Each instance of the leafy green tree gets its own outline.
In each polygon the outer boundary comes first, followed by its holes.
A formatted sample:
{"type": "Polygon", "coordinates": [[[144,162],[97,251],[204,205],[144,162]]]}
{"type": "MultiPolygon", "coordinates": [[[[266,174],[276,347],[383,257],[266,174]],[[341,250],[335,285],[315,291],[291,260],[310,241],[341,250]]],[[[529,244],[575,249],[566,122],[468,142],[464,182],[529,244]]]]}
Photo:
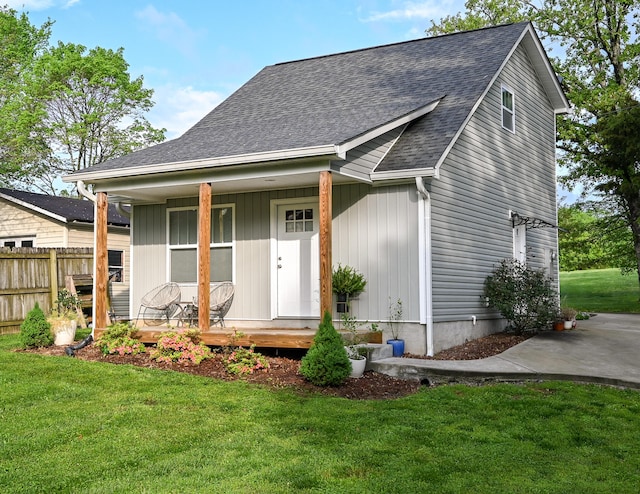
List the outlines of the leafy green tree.
{"type": "Polygon", "coordinates": [[[45,173],[39,177],[49,188],[57,176],[79,170],[109,159],[123,155],[164,140],[164,131],[153,128],[143,115],[153,107],[152,90],[144,88],[142,76],[132,80],[121,48],[115,51],[98,47],[90,50],[81,45],[58,43],[39,58],[36,69],[40,83],[41,96],[46,108],[46,139],[51,150],[45,173]]]}
{"type": "Polygon", "coordinates": [[[29,174],[27,164],[40,162],[48,153],[47,145],[39,131],[44,114],[43,104],[35,97],[33,82],[35,60],[46,50],[50,33],[50,21],[38,28],[32,25],[25,13],[19,15],[15,10],[0,6],[0,185],[11,186],[29,174]]]}
{"type": "Polygon", "coordinates": [[[558,207],[559,241],[559,260],[560,270],[567,271],[609,267],[603,263],[604,253],[601,243],[594,240],[594,229],[598,220],[594,215],[582,210],[578,205],[558,207]]]}
{"type": "Polygon", "coordinates": [[[143,115],[153,107],[152,89],[143,88],[143,77],[131,78],[122,48],[115,51],[98,47],[91,49],[72,43],[60,43],[56,46],[49,46],[51,20],[39,28],[31,25],[27,16],[6,7],[0,7],[0,185],[37,189],[49,193],[57,193],[54,181],[60,176],[165,140],[164,129],[154,129],[143,115]]]}
{"type": "Polygon", "coordinates": [[[635,260],[631,232],[628,224],[624,219],[611,215],[611,207],[604,209],[602,201],[591,201],[569,205],[562,205],[558,207],[559,243],[559,262],[561,270],[566,271],[617,267],[626,272],[633,270],[635,260]]]}
{"type": "Polygon", "coordinates": [[[555,70],[562,79],[567,96],[573,107],[571,114],[558,119],[558,133],[559,161],[568,171],[560,180],[570,188],[581,183],[585,195],[594,194],[607,199],[604,204],[610,208],[609,213],[616,219],[624,218],[631,232],[635,258],[634,269],[640,278],[640,186],[637,130],[640,116],[637,111],[640,70],[640,44],[638,39],[640,0],[543,0],[539,2],[499,0],[469,0],[466,4],[467,14],[445,18],[439,25],[434,24],[427,32],[437,34],[469,27],[483,27],[499,22],[528,19],[533,22],[551,54],[559,52],[552,60],[555,70]]]}

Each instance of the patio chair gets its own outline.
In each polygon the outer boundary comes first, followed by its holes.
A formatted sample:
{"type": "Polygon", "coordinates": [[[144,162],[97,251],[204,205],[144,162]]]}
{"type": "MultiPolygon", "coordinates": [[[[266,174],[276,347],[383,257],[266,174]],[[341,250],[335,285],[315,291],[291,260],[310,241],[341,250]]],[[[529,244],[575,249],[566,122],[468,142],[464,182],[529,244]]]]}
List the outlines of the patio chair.
{"type": "Polygon", "coordinates": [[[175,283],[166,283],[155,288],[149,292],[142,298],[140,307],[136,321],[136,326],[141,315],[145,325],[154,326],[160,325],[165,319],[168,325],[170,318],[180,310],[181,291],[179,286],[175,283]]]}
{"type": "Polygon", "coordinates": [[[210,293],[210,326],[219,323],[223,327],[225,327],[224,318],[232,304],[235,291],[234,285],[230,282],[225,282],[215,286],[210,293]]]}

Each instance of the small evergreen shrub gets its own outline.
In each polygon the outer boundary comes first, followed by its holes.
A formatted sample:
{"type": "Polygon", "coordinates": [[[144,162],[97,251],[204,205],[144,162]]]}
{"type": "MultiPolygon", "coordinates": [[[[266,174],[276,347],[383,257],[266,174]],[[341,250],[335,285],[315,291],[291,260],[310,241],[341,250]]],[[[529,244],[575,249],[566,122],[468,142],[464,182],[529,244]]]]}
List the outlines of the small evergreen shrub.
{"type": "Polygon", "coordinates": [[[123,355],[128,354],[136,354],[145,352],[144,344],[132,337],[137,332],[137,328],[129,323],[124,322],[120,322],[108,326],[102,334],[96,341],[96,343],[104,355],[115,354],[123,355]]]}
{"type": "Polygon", "coordinates": [[[204,360],[212,356],[210,349],[200,341],[200,330],[196,328],[191,328],[170,332],[164,333],[158,338],[158,342],[155,349],[150,353],[150,358],[160,362],[164,362],[168,363],[175,362],[182,364],[193,364],[198,365],[204,360]]]}
{"type": "Polygon", "coordinates": [[[512,330],[517,334],[549,328],[556,318],[559,312],[558,296],[552,279],[548,277],[542,269],[538,270],[529,267],[513,259],[504,259],[490,276],[486,278],[484,288],[484,296],[490,307],[498,310],[509,323],[512,330]]]}
{"type": "Polygon", "coordinates": [[[331,314],[326,310],[323,319],[316,334],[312,345],[301,361],[300,373],[309,381],[318,386],[337,386],[342,384],[350,374],[352,369],[343,341],[333,325],[331,314]]]}
{"type": "Polygon", "coordinates": [[[47,322],[45,314],[36,302],[34,308],[30,310],[20,327],[20,343],[23,348],[34,348],[52,346],[54,339],[51,330],[51,325],[47,322]]]}

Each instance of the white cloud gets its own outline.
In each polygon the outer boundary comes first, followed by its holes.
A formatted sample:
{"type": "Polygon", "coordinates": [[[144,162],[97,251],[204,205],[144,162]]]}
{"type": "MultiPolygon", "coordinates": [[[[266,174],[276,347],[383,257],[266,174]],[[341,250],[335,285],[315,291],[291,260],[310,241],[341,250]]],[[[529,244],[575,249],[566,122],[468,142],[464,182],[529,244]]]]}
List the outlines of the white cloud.
{"type": "Polygon", "coordinates": [[[192,30],[189,26],[180,16],[173,12],[166,13],[158,11],[153,5],[149,5],[142,10],[136,12],[135,15],[143,23],[143,27],[153,32],[156,38],[176,48],[185,56],[191,57],[195,54],[198,42],[199,35],[196,31],[192,30]]]}
{"type": "Polygon", "coordinates": [[[406,21],[427,19],[428,20],[442,16],[451,6],[451,2],[439,2],[430,0],[421,2],[401,2],[400,7],[392,10],[382,12],[378,11],[371,11],[364,17],[360,21],[367,22],[392,21],[406,21]]]}
{"type": "Polygon", "coordinates": [[[173,85],[167,85],[154,88],[154,94],[153,98],[156,103],[154,107],[149,113],[147,118],[155,128],[167,128],[167,139],[172,139],[180,136],[218,105],[226,96],[213,91],[199,91],[190,86],[184,87],[177,87],[173,85]]]}

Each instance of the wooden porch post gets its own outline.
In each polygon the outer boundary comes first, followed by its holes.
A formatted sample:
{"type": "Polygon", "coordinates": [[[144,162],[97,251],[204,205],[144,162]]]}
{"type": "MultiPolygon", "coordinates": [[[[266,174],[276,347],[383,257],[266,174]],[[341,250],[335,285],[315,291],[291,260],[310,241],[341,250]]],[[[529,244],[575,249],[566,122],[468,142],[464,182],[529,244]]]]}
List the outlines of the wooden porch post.
{"type": "Polygon", "coordinates": [[[108,309],[107,305],[108,273],[107,228],[107,217],[108,207],[107,194],[103,192],[98,192],[95,207],[95,248],[94,252],[95,260],[95,294],[94,292],[95,307],[93,318],[94,329],[103,329],[107,327],[107,317],[108,309]]]}
{"type": "Polygon", "coordinates": [[[210,285],[210,246],[211,242],[210,238],[211,232],[211,195],[212,189],[210,183],[201,183],[199,190],[199,208],[198,217],[199,219],[198,232],[198,326],[202,332],[209,329],[210,285]]]}
{"type": "Polygon", "coordinates": [[[324,316],[325,310],[332,314],[332,176],[330,171],[320,171],[319,188],[319,229],[320,286],[320,319],[324,316]]]}

